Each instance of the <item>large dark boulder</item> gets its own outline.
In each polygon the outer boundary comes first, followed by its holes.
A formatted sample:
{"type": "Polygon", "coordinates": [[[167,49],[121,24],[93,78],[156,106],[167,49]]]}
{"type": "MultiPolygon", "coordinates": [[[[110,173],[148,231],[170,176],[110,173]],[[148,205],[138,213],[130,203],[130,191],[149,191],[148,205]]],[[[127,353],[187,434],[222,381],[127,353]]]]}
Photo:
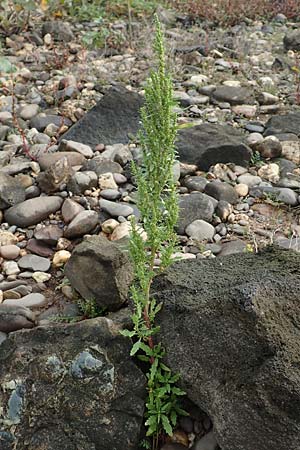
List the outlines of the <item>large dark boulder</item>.
{"type": "Polygon", "coordinates": [[[273,449],[288,450],[300,448],[300,286],[300,254],[289,250],[271,249],[259,254],[237,254],[210,260],[192,260],[175,263],[169,270],[154,280],[153,289],[158,301],[163,301],[164,305],[159,317],[161,328],[160,337],[167,351],[167,363],[173,371],[181,373],[181,382],[189,398],[208,413],[214,424],[215,435],[222,450],[268,450],[273,449]]]}
{"type": "Polygon", "coordinates": [[[129,287],[133,278],[133,270],[124,241],[110,242],[106,237],[100,236],[90,236],[78,245],[74,250],[71,257],[65,267],[65,273],[73,288],[86,300],[95,300],[99,308],[111,311],[119,309],[126,300],[128,295],[129,287]]]}
{"type": "Polygon", "coordinates": [[[111,88],[95,106],[69,130],[61,138],[71,140],[89,145],[93,147],[100,143],[107,145],[118,143],[128,143],[131,135],[136,135],[139,128],[139,120],[140,118],[139,111],[144,99],[138,94],[130,91],[120,86],[111,88]]]}
{"type": "Polygon", "coordinates": [[[291,113],[283,115],[279,115],[273,116],[267,121],[264,136],[277,135],[288,133],[292,133],[300,136],[300,111],[295,113],[291,113]]]}
{"type": "Polygon", "coordinates": [[[244,143],[245,137],[242,133],[229,125],[206,124],[202,124],[196,126],[180,130],[177,141],[177,148],[180,161],[184,163],[195,164],[202,170],[208,170],[210,166],[220,163],[234,163],[238,165],[247,166],[252,154],[251,149],[244,143]]]}
{"type": "Polygon", "coordinates": [[[0,449],[10,450],[137,450],[144,408],[145,384],[144,376],[134,363],[129,355],[130,349],[130,341],[120,335],[119,330],[112,321],[105,318],[99,318],[70,325],[62,324],[50,327],[39,327],[32,330],[13,333],[0,345],[0,449]]]}

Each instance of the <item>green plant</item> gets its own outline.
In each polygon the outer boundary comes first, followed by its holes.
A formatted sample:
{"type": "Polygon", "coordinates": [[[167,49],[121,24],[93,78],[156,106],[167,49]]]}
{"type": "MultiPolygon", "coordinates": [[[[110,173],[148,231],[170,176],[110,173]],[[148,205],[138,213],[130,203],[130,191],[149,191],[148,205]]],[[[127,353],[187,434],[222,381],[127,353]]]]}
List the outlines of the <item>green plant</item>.
{"type": "Polygon", "coordinates": [[[146,240],[142,237],[141,230],[133,217],[132,222],[132,232],[130,242],[130,255],[133,263],[135,279],[131,288],[131,296],[134,306],[134,311],[132,316],[133,330],[123,330],[122,334],[131,338],[135,341],[131,350],[131,356],[136,356],[150,366],[147,375],[146,421],[147,435],[152,437],[152,449],[157,448],[159,440],[163,432],[172,435],[173,428],[176,424],[178,415],[186,413],[179,407],[179,397],[185,393],[175,385],[179,378],[178,374],[173,375],[168,367],[162,362],[165,352],[161,344],[153,339],[160,329],[154,321],[162,305],[157,303],[150,292],[151,285],[156,274],[155,259],[159,256],[161,263],[159,272],[170,266],[177,243],[177,238],[174,228],[178,218],[178,199],[172,170],[176,157],[174,144],[177,131],[177,117],[173,110],[173,94],[171,78],[165,67],[165,55],[162,32],[157,16],[155,16],[156,30],[154,49],[158,59],[158,67],[148,78],[145,89],[145,104],[141,110],[142,128],[139,136],[143,152],[143,162],[141,167],[134,163],[132,168],[137,184],[137,205],[141,214],[141,222],[147,236],[146,240]]]}
{"type": "Polygon", "coordinates": [[[86,299],[88,300],[82,299],[77,299],[77,304],[84,317],[89,319],[94,318],[101,316],[106,312],[106,308],[100,308],[96,303],[95,299],[86,299]]]}
{"type": "Polygon", "coordinates": [[[265,163],[264,162],[261,155],[258,151],[254,151],[251,156],[250,161],[251,165],[256,166],[260,166],[265,163]]]}

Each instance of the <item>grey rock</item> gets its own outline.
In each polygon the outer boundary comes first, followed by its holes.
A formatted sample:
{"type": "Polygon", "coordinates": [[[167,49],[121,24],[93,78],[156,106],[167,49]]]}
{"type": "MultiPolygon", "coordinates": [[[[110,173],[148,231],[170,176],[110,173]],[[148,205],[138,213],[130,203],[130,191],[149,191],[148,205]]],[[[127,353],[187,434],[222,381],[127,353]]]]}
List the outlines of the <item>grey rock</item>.
{"type": "Polygon", "coordinates": [[[246,184],[248,187],[252,187],[257,185],[262,182],[262,180],[259,176],[250,174],[251,173],[245,173],[247,174],[240,175],[237,179],[238,183],[246,184]]]}
{"type": "Polygon", "coordinates": [[[35,316],[30,309],[26,308],[22,306],[18,306],[6,305],[2,303],[0,306],[0,331],[5,333],[9,333],[24,328],[33,328],[35,325],[35,316]]]}
{"type": "Polygon", "coordinates": [[[55,152],[57,153],[43,155],[38,158],[38,162],[41,168],[41,170],[46,170],[52,166],[59,160],[66,158],[70,166],[79,166],[83,165],[86,160],[85,160],[84,156],[76,152],[55,152]]]}
{"type": "Polygon", "coordinates": [[[256,186],[251,188],[249,192],[250,195],[256,198],[262,198],[271,195],[275,198],[275,200],[279,201],[291,206],[294,206],[298,204],[298,198],[296,193],[292,189],[286,188],[280,188],[269,186],[256,186]]]}
{"type": "Polygon", "coordinates": [[[42,191],[46,193],[53,193],[61,190],[62,186],[66,184],[70,179],[73,173],[73,170],[67,158],[63,157],[63,158],[59,159],[55,162],[43,172],[38,175],[37,180],[39,186],[42,191]]]}
{"type": "Polygon", "coordinates": [[[117,173],[121,174],[123,170],[120,164],[116,162],[107,159],[103,159],[103,157],[99,156],[85,162],[82,168],[83,171],[93,171],[99,176],[105,173],[117,173]]]}
{"type": "Polygon", "coordinates": [[[85,171],[81,172],[76,172],[69,180],[67,185],[67,189],[74,194],[81,194],[85,192],[87,190],[97,187],[98,183],[98,178],[96,173],[92,171],[85,171]]]}
{"type": "Polygon", "coordinates": [[[89,450],[93,449],[102,450],[124,450],[124,443],[127,450],[137,450],[139,441],[140,430],[143,420],[145,389],[145,377],[129,355],[131,345],[128,339],[120,335],[119,328],[110,320],[102,317],[73,324],[57,324],[53,327],[39,327],[29,331],[11,334],[1,346],[0,385],[10,380],[17,380],[6,394],[1,388],[0,400],[5,412],[5,419],[8,419],[12,397],[19,400],[11,421],[5,420],[0,432],[11,432],[17,446],[24,449],[24,444],[30,449],[44,448],[48,450],[89,450]]]}
{"type": "Polygon", "coordinates": [[[51,264],[50,263],[49,259],[40,256],[29,254],[27,254],[19,259],[18,264],[20,268],[25,269],[29,269],[33,271],[40,271],[45,272],[49,270],[51,264]]]}
{"type": "Polygon", "coordinates": [[[46,225],[48,226],[41,227],[35,230],[34,233],[34,237],[38,240],[44,241],[46,244],[51,245],[56,245],[57,241],[63,236],[63,230],[57,225],[46,225]]]}
{"type": "Polygon", "coordinates": [[[231,105],[253,104],[253,93],[248,88],[228,86],[224,85],[225,86],[220,86],[215,89],[212,93],[212,99],[221,102],[227,102],[231,105]]]}
{"type": "Polygon", "coordinates": [[[206,222],[202,220],[195,220],[186,227],[185,231],[188,236],[197,241],[212,240],[213,237],[215,233],[215,230],[213,226],[207,222],[206,222]]]}
{"type": "Polygon", "coordinates": [[[21,109],[20,113],[19,113],[21,118],[25,120],[29,120],[36,116],[39,110],[39,106],[36,104],[30,104],[26,105],[21,109]]]}
{"type": "Polygon", "coordinates": [[[191,191],[196,191],[203,192],[208,182],[209,181],[205,178],[201,176],[187,176],[182,180],[181,184],[186,187],[191,191]]]}
{"type": "Polygon", "coordinates": [[[14,178],[9,175],[0,172],[0,209],[4,209],[22,202],[25,200],[25,190],[14,178]]]}
{"type": "Polygon", "coordinates": [[[204,192],[208,195],[218,200],[224,200],[228,202],[229,203],[234,204],[238,202],[238,195],[234,188],[229,184],[225,182],[213,181],[206,185],[204,192]]]}
{"type": "Polygon", "coordinates": [[[287,450],[300,447],[300,409],[299,405],[300,377],[297,361],[300,350],[299,330],[297,326],[300,313],[300,289],[299,285],[300,267],[300,255],[296,252],[271,248],[259,254],[248,254],[234,255],[208,260],[192,260],[176,263],[162,275],[155,278],[152,288],[158,302],[163,301],[163,307],[158,317],[161,330],[159,337],[166,350],[166,363],[174,373],[179,372],[181,376],[181,386],[187,393],[188,398],[208,413],[214,425],[214,433],[220,447],[225,450],[267,450],[274,449],[287,450]]]}
{"type": "Polygon", "coordinates": [[[218,444],[214,435],[213,431],[211,431],[199,439],[197,439],[196,443],[193,445],[192,450],[217,450],[219,449],[218,444]]]}
{"type": "Polygon", "coordinates": [[[50,124],[53,124],[57,126],[57,127],[61,127],[62,125],[71,126],[72,124],[71,120],[65,117],[51,114],[47,115],[44,113],[40,113],[32,118],[30,121],[30,126],[31,128],[35,128],[40,132],[44,131],[46,127],[50,124]]]}
{"type": "Polygon", "coordinates": [[[126,217],[134,213],[134,208],[125,203],[117,203],[104,199],[100,199],[99,204],[101,208],[104,212],[106,212],[112,216],[113,217],[123,216],[126,217]]]}
{"type": "Polygon", "coordinates": [[[46,305],[47,301],[44,295],[39,293],[31,293],[26,295],[20,299],[12,299],[4,300],[3,305],[7,305],[16,307],[20,307],[19,306],[31,309],[38,308],[46,305]]]}
{"type": "Polygon", "coordinates": [[[77,215],[69,224],[64,233],[65,238],[73,238],[82,236],[90,232],[95,228],[98,223],[98,214],[96,211],[84,210],[77,215]]]}
{"type": "Polygon", "coordinates": [[[128,143],[131,135],[136,135],[139,128],[139,111],[143,101],[142,97],[135,93],[127,90],[121,87],[112,87],[103,97],[96,106],[95,106],[66,133],[63,135],[63,139],[71,140],[89,145],[93,147],[102,142],[107,145],[119,143],[128,143]]]}
{"type": "Polygon", "coordinates": [[[196,220],[203,220],[211,222],[215,207],[210,197],[202,193],[192,193],[188,195],[184,195],[179,197],[179,218],[177,226],[177,230],[179,234],[184,234],[185,230],[188,225],[196,220]]]}
{"type": "Polygon", "coordinates": [[[83,206],[73,200],[68,198],[64,202],[62,206],[62,215],[65,222],[65,223],[69,223],[70,222],[81,212],[85,210],[83,206]]]}
{"type": "Polygon", "coordinates": [[[266,125],[266,129],[264,133],[265,136],[276,135],[285,133],[289,133],[296,134],[298,137],[300,134],[300,112],[294,112],[296,113],[291,113],[283,115],[277,115],[273,116],[267,121],[266,125]]]}
{"type": "Polygon", "coordinates": [[[39,197],[27,200],[19,204],[12,207],[5,211],[5,220],[10,224],[15,225],[19,227],[25,227],[36,224],[45,219],[52,213],[54,213],[59,210],[63,201],[62,197],[54,196],[49,197],[43,196],[45,197],[39,197]]]}
{"type": "Polygon", "coordinates": [[[118,309],[127,300],[128,291],[133,275],[131,266],[124,242],[111,242],[103,236],[90,236],[76,247],[65,267],[65,273],[73,288],[85,299],[95,299],[99,307],[113,311],[118,309]]]}
{"type": "Polygon", "coordinates": [[[265,158],[276,158],[281,156],[282,150],[282,146],[279,140],[279,139],[274,136],[269,136],[264,139],[252,145],[252,149],[255,151],[259,152],[262,157],[265,158]]]}
{"type": "Polygon", "coordinates": [[[60,21],[54,20],[56,21],[47,21],[43,23],[42,28],[42,36],[45,36],[47,34],[51,34],[51,35],[55,41],[64,42],[69,42],[73,40],[74,39],[74,35],[69,24],[66,22],[60,21]]]}
{"type": "Polygon", "coordinates": [[[250,160],[252,154],[251,150],[245,143],[245,136],[239,131],[228,125],[224,126],[215,124],[203,124],[180,130],[176,144],[180,162],[190,164],[195,164],[202,170],[206,171],[213,165],[220,163],[234,163],[243,166],[247,166],[250,160]]]}
{"type": "Polygon", "coordinates": [[[300,33],[299,29],[294,29],[296,30],[291,30],[286,33],[284,37],[283,42],[285,50],[290,50],[299,51],[300,49],[300,33]]]}
{"type": "Polygon", "coordinates": [[[121,197],[121,193],[116,189],[105,189],[101,190],[100,194],[102,198],[106,199],[111,201],[119,199],[121,197]]]}
{"type": "Polygon", "coordinates": [[[237,240],[232,240],[228,242],[223,243],[221,251],[220,251],[218,256],[226,256],[234,254],[245,253],[247,244],[246,242],[239,239],[235,239],[237,240]]]}

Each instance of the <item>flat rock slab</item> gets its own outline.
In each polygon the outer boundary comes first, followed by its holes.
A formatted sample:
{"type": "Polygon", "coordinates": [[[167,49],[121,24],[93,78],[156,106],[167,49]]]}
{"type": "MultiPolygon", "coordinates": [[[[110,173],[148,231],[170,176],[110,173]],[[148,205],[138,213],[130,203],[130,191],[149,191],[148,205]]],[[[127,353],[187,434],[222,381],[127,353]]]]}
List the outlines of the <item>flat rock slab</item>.
{"type": "Polygon", "coordinates": [[[264,136],[276,135],[288,133],[297,134],[295,135],[300,136],[300,112],[295,112],[297,113],[293,113],[282,115],[277,115],[273,116],[267,121],[264,136]]]}
{"type": "Polygon", "coordinates": [[[197,165],[199,169],[207,171],[213,165],[220,163],[234,163],[243,166],[248,166],[252,153],[251,149],[244,143],[245,137],[242,133],[229,125],[207,124],[202,124],[189,128],[181,129],[178,135],[177,144],[176,144],[180,162],[197,165]]]}
{"type": "Polygon", "coordinates": [[[26,256],[21,257],[19,261],[18,262],[19,267],[23,269],[29,269],[35,271],[41,271],[45,272],[45,271],[49,270],[51,264],[49,259],[39,256],[31,254],[24,255],[26,256]]]}
{"type": "Polygon", "coordinates": [[[44,295],[39,293],[31,293],[19,299],[9,299],[4,301],[2,305],[9,305],[17,307],[20,306],[32,309],[33,308],[38,308],[44,306],[47,302],[47,301],[44,295]]]}
{"type": "Polygon", "coordinates": [[[131,341],[120,335],[119,328],[110,320],[104,317],[73,324],[60,324],[53,327],[38,327],[30,331],[11,334],[1,345],[0,385],[1,423],[1,449],[35,450],[39,449],[48,450],[110,450],[137,450],[140,437],[140,429],[143,420],[145,389],[145,377],[130,356],[131,341]]]}
{"type": "Polygon", "coordinates": [[[103,97],[95,107],[94,107],[68,131],[62,137],[63,139],[77,141],[93,147],[100,143],[107,145],[119,143],[128,143],[130,139],[130,135],[136,135],[139,128],[139,111],[143,101],[142,97],[138,94],[130,91],[122,87],[113,87],[103,97]]]}
{"type": "Polygon", "coordinates": [[[209,414],[213,422],[215,435],[222,450],[268,450],[273,449],[288,450],[300,448],[300,366],[299,362],[300,348],[300,288],[299,284],[300,270],[300,253],[276,248],[266,248],[261,254],[237,254],[214,259],[185,261],[176,263],[163,274],[155,278],[152,289],[158,302],[162,301],[164,306],[159,314],[160,337],[166,350],[166,362],[173,371],[180,373],[182,386],[191,400],[209,414]]]}
{"type": "Polygon", "coordinates": [[[25,227],[36,224],[45,219],[52,213],[54,213],[59,210],[63,202],[62,198],[58,196],[53,196],[47,197],[43,196],[27,200],[12,207],[5,211],[5,219],[8,223],[12,225],[16,225],[20,227],[25,227]]]}

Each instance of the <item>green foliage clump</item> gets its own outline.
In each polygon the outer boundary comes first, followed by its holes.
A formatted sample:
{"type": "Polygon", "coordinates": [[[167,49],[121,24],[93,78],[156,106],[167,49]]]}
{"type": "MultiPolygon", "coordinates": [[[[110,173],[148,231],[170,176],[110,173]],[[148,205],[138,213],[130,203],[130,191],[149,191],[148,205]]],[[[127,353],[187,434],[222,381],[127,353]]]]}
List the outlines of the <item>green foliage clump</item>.
{"type": "Polygon", "coordinates": [[[81,299],[77,299],[77,304],[84,317],[84,318],[89,319],[95,318],[101,316],[103,316],[107,309],[103,308],[99,308],[99,307],[94,299],[86,299],[88,300],[81,299]]]}
{"type": "Polygon", "coordinates": [[[154,50],[158,58],[158,68],[151,73],[145,88],[145,106],[141,109],[142,127],[140,137],[143,153],[143,162],[141,166],[133,163],[133,171],[137,184],[137,205],[141,214],[141,222],[147,236],[146,240],[133,218],[130,244],[130,253],[134,268],[135,279],[131,289],[131,295],[134,306],[134,312],[132,316],[133,330],[125,330],[122,334],[132,338],[135,342],[130,353],[149,365],[147,376],[147,387],[146,416],[147,436],[153,437],[153,448],[157,448],[160,437],[163,432],[171,436],[179,414],[185,414],[179,405],[179,397],[185,393],[175,385],[179,378],[178,374],[172,374],[170,369],[162,362],[165,352],[160,342],[156,343],[154,337],[160,329],[155,323],[155,318],[161,307],[150,294],[151,285],[156,274],[162,271],[170,265],[177,245],[177,236],[174,229],[178,219],[178,201],[173,172],[173,167],[176,159],[175,148],[175,141],[177,130],[177,117],[173,110],[173,95],[172,82],[165,65],[165,55],[162,32],[159,21],[156,16],[156,35],[154,45],[154,50]],[[161,263],[159,270],[155,266],[155,260],[159,256],[161,263]]]}

